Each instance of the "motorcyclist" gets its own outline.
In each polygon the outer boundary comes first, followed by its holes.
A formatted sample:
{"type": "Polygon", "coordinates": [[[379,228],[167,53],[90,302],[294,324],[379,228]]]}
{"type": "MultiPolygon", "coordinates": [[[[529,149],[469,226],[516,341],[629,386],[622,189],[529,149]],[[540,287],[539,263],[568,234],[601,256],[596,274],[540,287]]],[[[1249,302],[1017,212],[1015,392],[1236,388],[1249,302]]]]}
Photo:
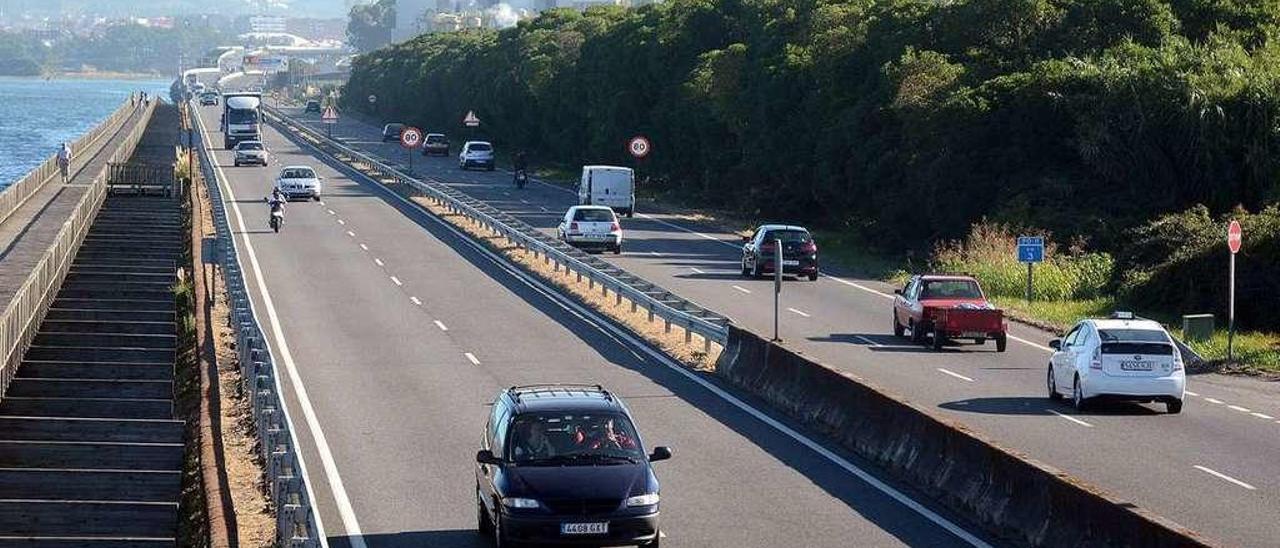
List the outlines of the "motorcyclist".
{"type": "Polygon", "coordinates": [[[285,207],[286,198],[283,192],[279,188],[275,188],[270,197],[266,198],[268,204],[270,209],[269,214],[269,225],[272,218],[278,211],[282,217],[283,216],[285,207]]]}
{"type": "Polygon", "coordinates": [[[523,177],[527,180],[527,159],[525,151],[521,150],[515,154],[513,161],[514,167],[513,177],[516,183],[520,184],[520,178],[523,177]]]}

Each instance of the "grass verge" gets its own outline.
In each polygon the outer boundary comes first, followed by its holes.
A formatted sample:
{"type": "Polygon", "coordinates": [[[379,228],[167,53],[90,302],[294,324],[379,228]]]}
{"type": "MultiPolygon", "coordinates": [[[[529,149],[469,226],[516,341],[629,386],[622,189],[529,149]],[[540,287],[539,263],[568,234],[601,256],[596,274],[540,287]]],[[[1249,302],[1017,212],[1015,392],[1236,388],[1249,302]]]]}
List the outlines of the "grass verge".
{"type": "Polygon", "coordinates": [[[1217,372],[1272,376],[1280,375],[1280,335],[1260,333],[1236,333],[1233,343],[1234,361],[1227,362],[1228,336],[1226,330],[1219,330],[1210,339],[1202,341],[1186,341],[1188,345],[1209,362],[1209,369],[1217,372]]]}

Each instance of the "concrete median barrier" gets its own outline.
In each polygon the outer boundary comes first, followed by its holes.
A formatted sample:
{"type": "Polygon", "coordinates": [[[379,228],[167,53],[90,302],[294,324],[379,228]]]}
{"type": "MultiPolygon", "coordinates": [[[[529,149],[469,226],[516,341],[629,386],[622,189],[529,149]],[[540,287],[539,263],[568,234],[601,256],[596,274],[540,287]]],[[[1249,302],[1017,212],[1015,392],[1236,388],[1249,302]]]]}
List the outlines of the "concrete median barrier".
{"type": "Polygon", "coordinates": [[[837,441],[842,446],[879,465],[895,477],[919,489],[999,537],[1017,544],[1060,547],[1103,546],[1159,547],[1213,546],[1212,542],[1194,532],[1105,493],[1044,464],[1020,455],[885,391],[731,325],[728,343],[716,366],[717,375],[773,405],[791,417],[837,441]]]}

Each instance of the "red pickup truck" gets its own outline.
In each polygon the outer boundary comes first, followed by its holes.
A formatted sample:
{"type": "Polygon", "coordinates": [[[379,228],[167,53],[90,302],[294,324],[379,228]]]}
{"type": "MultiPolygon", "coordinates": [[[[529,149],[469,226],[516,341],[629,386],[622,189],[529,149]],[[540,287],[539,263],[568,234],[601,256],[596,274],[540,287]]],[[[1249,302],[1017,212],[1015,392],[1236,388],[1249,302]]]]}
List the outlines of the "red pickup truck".
{"type": "Polygon", "coordinates": [[[895,290],[893,309],[893,333],[900,337],[909,331],[914,342],[924,343],[926,334],[930,334],[933,348],[940,349],[947,340],[972,339],[980,345],[993,338],[998,352],[1005,352],[1007,344],[1007,325],[1002,312],[988,302],[977,280],[969,276],[959,275],[926,274],[912,276],[903,289],[895,290]]]}

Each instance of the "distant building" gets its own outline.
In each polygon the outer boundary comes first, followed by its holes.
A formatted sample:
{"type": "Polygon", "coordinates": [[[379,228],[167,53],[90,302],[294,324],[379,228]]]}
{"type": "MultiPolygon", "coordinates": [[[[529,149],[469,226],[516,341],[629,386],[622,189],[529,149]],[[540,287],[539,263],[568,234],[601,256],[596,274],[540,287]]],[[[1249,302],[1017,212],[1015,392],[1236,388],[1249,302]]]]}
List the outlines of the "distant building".
{"type": "Polygon", "coordinates": [[[284,17],[272,16],[255,16],[250,18],[250,31],[256,33],[282,33],[287,31],[287,24],[284,17]]]}

